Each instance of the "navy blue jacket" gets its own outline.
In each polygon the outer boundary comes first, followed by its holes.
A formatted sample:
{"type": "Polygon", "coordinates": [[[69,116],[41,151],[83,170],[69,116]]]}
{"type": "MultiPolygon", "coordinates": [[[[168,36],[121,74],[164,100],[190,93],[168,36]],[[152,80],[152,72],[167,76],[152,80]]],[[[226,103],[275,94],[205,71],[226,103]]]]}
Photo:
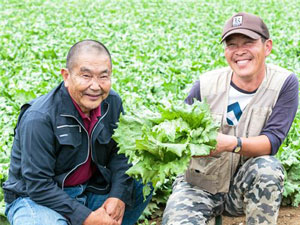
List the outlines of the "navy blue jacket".
{"type": "Polygon", "coordinates": [[[87,160],[88,156],[88,150],[91,146],[92,158],[98,169],[97,173],[90,180],[86,190],[99,194],[109,194],[109,197],[115,197],[120,199],[125,202],[127,206],[132,206],[133,186],[133,179],[124,173],[130,166],[127,162],[127,158],[122,154],[117,154],[118,149],[116,143],[111,137],[118,121],[120,115],[123,111],[122,102],[118,94],[111,90],[108,97],[101,104],[101,116],[98,121],[93,130],[90,137],[83,125],[83,121],[73,103],[70,96],[63,83],[46,95],[42,96],[23,106],[18,120],[12,149],[10,167],[8,180],[3,185],[6,203],[10,203],[20,196],[28,196],[37,203],[52,209],[69,219],[72,225],[81,224],[92,211],[75,200],[71,199],[63,190],[66,177],[87,160]]]}

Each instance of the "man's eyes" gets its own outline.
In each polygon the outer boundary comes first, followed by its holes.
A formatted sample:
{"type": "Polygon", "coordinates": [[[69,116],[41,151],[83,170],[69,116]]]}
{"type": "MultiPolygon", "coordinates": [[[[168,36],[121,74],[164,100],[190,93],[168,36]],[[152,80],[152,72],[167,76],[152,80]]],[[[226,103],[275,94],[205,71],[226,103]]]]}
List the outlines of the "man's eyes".
{"type": "MultiPolygon", "coordinates": [[[[105,80],[110,79],[110,78],[109,74],[105,72],[106,73],[101,74],[103,75],[95,76],[96,79],[101,80],[105,80]]],[[[80,75],[82,78],[87,79],[91,79],[94,77],[91,75],[87,74],[84,74],[80,75]]]]}
{"type": "Polygon", "coordinates": [[[229,48],[235,48],[237,45],[233,43],[228,43],[226,46],[229,48]]]}
{"type": "Polygon", "coordinates": [[[80,76],[84,77],[83,78],[87,79],[92,78],[92,76],[88,74],[84,74],[80,76]]]}
{"type": "Polygon", "coordinates": [[[247,41],[246,40],[245,45],[251,45],[255,42],[253,41],[247,41]]]}
{"type": "Polygon", "coordinates": [[[100,80],[102,78],[108,78],[109,77],[107,73],[103,74],[99,76],[100,80]]]}
{"type": "MultiPolygon", "coordinates": [[[[241,45],[239,46],[244,47],[242,46],[247,47],[248,47],[252,46],[255,42],[251,40],[245,42],[241,45]]],[[[227,43],[226,46],[227,48],[232,49],[237,48],[238,44],[232,43],[227,43]]]]}

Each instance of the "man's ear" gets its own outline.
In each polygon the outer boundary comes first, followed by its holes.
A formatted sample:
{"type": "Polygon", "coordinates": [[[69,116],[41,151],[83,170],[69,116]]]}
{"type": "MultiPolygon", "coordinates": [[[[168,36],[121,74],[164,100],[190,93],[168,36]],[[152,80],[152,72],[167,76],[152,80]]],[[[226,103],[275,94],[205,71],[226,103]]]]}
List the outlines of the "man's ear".
{"type": "Polygon", "coordinates": [[[70,76],[69,70],[65,68],[62,68],[61,70],[61,74],[63,78],[65,86],[66,87],[68,87],[70,76]]]}
{"type": "Polygon", "coordinates": [[[265,56],[268,57],[266,56],[270,55],[272,48],[272,40],[271,39],[267,39],[264,44],[265,44],[265,56]]]}

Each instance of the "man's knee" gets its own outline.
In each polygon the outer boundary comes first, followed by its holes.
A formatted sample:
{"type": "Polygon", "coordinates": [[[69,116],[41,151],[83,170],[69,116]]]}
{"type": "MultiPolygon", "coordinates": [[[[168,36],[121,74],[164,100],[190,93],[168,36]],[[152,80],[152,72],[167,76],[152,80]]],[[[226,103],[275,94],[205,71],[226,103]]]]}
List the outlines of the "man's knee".
{"type": "Polygon", "coordinates": [[[7,212],[7,217],[11,225],[28,225],[37,224],[58,225],[67,225],[68,223],[66,219],[61,215],[55,211],[49,208],[37,204],[29,198],[22,198],[20,197],[13,202],[9,208],[7,212]]]}
{"type": "Polygon", "coordinates": [[[250,159],[249,158],[248,176],[253,177],[255,183],[263,184],[268,185],[273,185],[275,184],[280,187],[283,186],[284,174],[283,168],[279,160],[272,156],[260,156],[262,157],[258,157],[250,159]]]}
{"type": "Polygon", "coordinates": [[[283,189],[283,182],[284,176],[283,169],[280,163],[275,157],[268,156],[253,158],[248,168],[249,170],[247,176],[250,178],[246,178],[246,182],[249,190],[245,194],[246,202],[255,204],[248,204],[248,211],[254,211],[265,212],[262,214],[268,214],[272,215],[273,212],[277,210],[277,206],[280,205],[283,189]]]}
{"type": "Polygon", "coordinates": [[[167,205],[164,212],[162,224],[167,225],[179,225],[184,224],[191,225],[204,224],[215,215],[213,211],[216,211],[217,207],[222,205],[223,200],[223,196],[214,196],[202,190],[192,186],[182,179],[177,179],[175,183],[173,188],[173,192],[169,198],[167,205]]]}
{"type": "Polygon", "coordinates": [[[201,211],[198,211],[196,215],[195,213],[195,209],[193,204],[187,204],[184,202],[181,203],[174,198],[172,198],[171,201],[169,200],[163,215],[162,224],[165,225],[179,225],[184,224],[191,225],[204,224],[208,220],[205,216],[201,211]]]}

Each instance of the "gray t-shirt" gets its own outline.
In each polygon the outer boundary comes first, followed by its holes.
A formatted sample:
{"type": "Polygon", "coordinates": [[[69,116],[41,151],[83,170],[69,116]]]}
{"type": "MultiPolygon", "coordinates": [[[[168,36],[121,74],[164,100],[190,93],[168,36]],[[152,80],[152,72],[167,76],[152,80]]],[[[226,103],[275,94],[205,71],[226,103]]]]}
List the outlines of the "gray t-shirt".
{"type": "MultiPolygon", "coordinates": [[[[277,101],[268,120],[262,130],[260,134],[265,135],[269,138],[271,145],[271,155],[275,155],[287,135],[289,130],[291,126],[298,108],[299,84],[296,74],[291,74],[286,80],[282,87],[277,101]]],[[[189,94],[185,100],[185,103],[192,105],[194,98],[201,101],[200,90],[200,82],[198,79],[194,84],[189,94]]]]}

